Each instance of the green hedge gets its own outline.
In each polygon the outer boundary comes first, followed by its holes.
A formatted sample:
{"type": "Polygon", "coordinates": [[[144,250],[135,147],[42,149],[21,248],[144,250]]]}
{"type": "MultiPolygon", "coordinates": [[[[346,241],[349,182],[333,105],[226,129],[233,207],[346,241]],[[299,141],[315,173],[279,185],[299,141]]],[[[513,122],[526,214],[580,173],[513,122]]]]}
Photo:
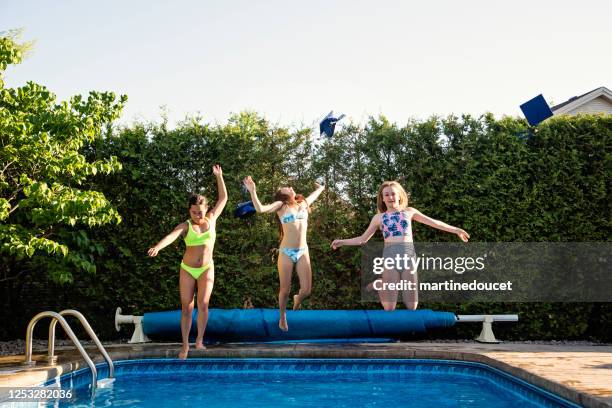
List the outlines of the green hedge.
{"type": "MultiPolygon", "coordinates": [[[[218,224],[218,236],[215,251],[216,280],[211,307],[241,307],[248,296],[255,307],[277,307],[278,279],[276,269],[277,228],[273,215],[258,215],[248,220],[235,219],[231,213],[238,202],[244,201],[239,181],[249,173],[256,180],[260,197],[269,201],[275,187],[291,182],[298,192],[310,193],[315,179],[323,180],[328,188],[314,207],[309,224],[309,244],[313,268],[313,295],[304,306],[311,308],[379,308],[375,303],[360,303],[359,252],[356,248],[332,252],[328,246],[333,238],[354,236],[363,232],[375,210],[375,193],[382,180],[398,179],[411,194],[411,204],[429,216],[466,229],[474,241],[609,241],[612,236],[612,201],[610,184],[612,172],[612,115],[552,118],[531,131],[522,119],[466,116],[412,120],[402,127],[383,118],[371,118],[365,127],[347,125],[330,140],[315,139],[309,129],[290,129],[277,126],[250,112],[233,116],[226,125],[212,125],[190,120],[169,131],[165,125],[142,124],[115,131],[87,148],[88,159],[116,155],[124,167],[120,173],[92,178],[90,188],[102,192],[114,204],[124,220],[121,224],[86,232],[89,240],[103,247],[102,255],[95,253],[96,275],[75,274],[75,286],[57,288],[42,275],[28,275],[29,284],[15,283],[5,290],[8,297],[16,298],[37,283],[63,291],[63,300],[93,316],[104,337],[113,337],[112,318],[116,305],[133,314],[180,307],[178,292],[178,267],[183,248],[178,241],[154,258],[147,257],[146,250],[188,216],[186,203],[189,192],[203,192],[214,199],[216,194],[211,165],[221,163],[229,192],[229,203],[218,224]]],[[[611,304],[524,303],[488,304],[439,304],[421,305],[461,313],[520,313],[519,324],[500,325],[496,330],[503,339],[595,339],[609,341],[611,336],[605,326],[612,318],[611,304]]],[[[43,300],[28,304],[22,316],[0,333],[4,337],[19,337],[28,317],[42,308],[43,300]]],[[[413,232],[417,241],[452,241],[457,237],[416,224],[413,232]]],[[[477,325],[463,326],[435,335],[471,337],[478,331],[477,325]]]]}

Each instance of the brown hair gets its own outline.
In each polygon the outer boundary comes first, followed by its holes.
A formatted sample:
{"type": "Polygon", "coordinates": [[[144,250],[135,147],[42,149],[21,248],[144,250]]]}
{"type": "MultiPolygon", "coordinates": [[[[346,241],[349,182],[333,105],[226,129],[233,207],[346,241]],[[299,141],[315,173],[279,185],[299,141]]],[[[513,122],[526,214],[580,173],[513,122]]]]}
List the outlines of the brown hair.
{"type": "MultiPolygon", "coordinates": [[[[301,205],[302,202],[306,202],[307,206],[309,206],[302,194],[296,194],[294,199],[292,200],[289,195],[281,192],[281,187],[275,193],[273,199],[275,201],[281,201],[284,205],[288,206],[298,204],[296,205],[301,205]]],[[[277,213],[276,218],[279,230],[279,242],[282,241],[284,234],[283,235],[282,223],[280,222],[280,218],[277,213]]]]}
{"type": "Polygon", "coordinates": [[[399,190],[399,194],[400,198],[399,203],[402,208],[406,208],[409,204],[409,195],[404,189],[399,182],[395,181],[385,181],[380,185],[377,196],[377,208],[379,213],[387,212],[387,206],[384,201],[382,196],[384,188],[389,187],[393,187],[399,190]]]}
{"type": "Polygon", "coordinates": [[[304,196],[300,194],[296,194],[294,199],[292,200],[288,194],[285,194],[281,192],[282,187],[281,189],[280,187],[275,193],[273,199],[275,201],[282,201],[284,205],[288,205],[301,204],[301,202],[305,201],[305,200],[304,196]]]}
{"type": "Polygon", "coordinates": [[[193,194],[189,197],[188,204],[188,210],[189,212],[191,206],[194,205],[203,205],[207,207],[208,209],[208,201],[206,197],[202,195],[198,194],[193,194]]]}

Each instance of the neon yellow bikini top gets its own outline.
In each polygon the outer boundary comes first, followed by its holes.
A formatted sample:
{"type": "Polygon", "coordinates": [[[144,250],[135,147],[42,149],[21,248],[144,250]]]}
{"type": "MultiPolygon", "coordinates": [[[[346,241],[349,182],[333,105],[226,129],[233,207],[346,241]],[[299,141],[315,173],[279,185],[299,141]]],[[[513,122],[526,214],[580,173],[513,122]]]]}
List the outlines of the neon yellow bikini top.
{"type": "Polygon", "coordinates": [[[209,219],[205,217],[208,222],[209,226],[208,230],[202,233],[198,234],[193,230],[191,221],[187,219],[188,225],[188,231],[184,238],[185,246],[200,246],[209,244],[213,244],[216,236],[213,224],[211,223],[209,219]]]}

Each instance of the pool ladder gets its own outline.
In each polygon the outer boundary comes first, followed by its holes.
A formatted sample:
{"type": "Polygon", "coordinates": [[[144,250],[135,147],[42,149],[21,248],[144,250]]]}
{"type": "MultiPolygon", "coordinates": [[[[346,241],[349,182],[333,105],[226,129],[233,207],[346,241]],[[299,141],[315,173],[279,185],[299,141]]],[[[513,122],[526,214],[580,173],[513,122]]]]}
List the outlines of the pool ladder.
{"type": "Polygon", "coordinates": [[[91,370],[92,395],[94,394],[97,387],[105,385],[114,380],[114,367],[113,362],[83,314],[74,309],[67,309],[60,312],[46,311],[39,313],[31,319],[26,330],[25,349],[25,358],[24,365],[33,366],[37,363],[32,360],[32,345],[33,331],[37,322],[43,318],[48,317],[52,318],[49,328],[48,353],[47,359],[48,363],[54,365],[57,361],[57,356],[54,355],[55,351],[55,328],[58,322],[72,341],[91,370]],[[109,374],[108,379],[97,381],[97,371],[94,363],[84,348],[63,316],[73,316],[77,318],[87,333],[93,341],[108,364],[109,368],[109,374]]]}

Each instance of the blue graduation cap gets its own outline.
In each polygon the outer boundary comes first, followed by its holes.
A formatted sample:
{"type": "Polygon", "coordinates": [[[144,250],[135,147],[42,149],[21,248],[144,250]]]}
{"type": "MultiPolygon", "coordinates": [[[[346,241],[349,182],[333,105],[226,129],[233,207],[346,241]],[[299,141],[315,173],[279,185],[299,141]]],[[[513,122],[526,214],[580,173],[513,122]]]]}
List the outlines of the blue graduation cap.
{"type": "Polygon", "coordinates": [[[245,202],[239,203],[234,211],[234,216],[243,219],[251,216],[256,213],[256,211],[253,205],[252,201],[249,201],[245,202]]]}
{"type": "Polygon", "coordinates": [[[541,94],[519,106],[528,122],[531,126],[535,126],[553,115],[553,114],[549,106],[545,100],[542,94],[541,94]]]}
{"type": "Polygon", "coordinates": [[[346,115],[342,114],[337,118],[333,116],[333,111],[329,111],[331,112],[320,122],[319,126],[320,130],[320,134],[325,134],[330,139],[333,135],[335,130],[335,126],[337,122],[341,120],[346,115]]]}
{"type": "MultiPolygon", "coordinates": [[[[252,201],[248,201],[237,204],[236,208],[234,211],[234,216],[243,219],[251,216],[256,213],[256,211],[253,205],[252,201]]],[[[242,193],[245,199],[249,198],[249,193],[245,185],[242,185],[241,188],[242,193]]]]}

